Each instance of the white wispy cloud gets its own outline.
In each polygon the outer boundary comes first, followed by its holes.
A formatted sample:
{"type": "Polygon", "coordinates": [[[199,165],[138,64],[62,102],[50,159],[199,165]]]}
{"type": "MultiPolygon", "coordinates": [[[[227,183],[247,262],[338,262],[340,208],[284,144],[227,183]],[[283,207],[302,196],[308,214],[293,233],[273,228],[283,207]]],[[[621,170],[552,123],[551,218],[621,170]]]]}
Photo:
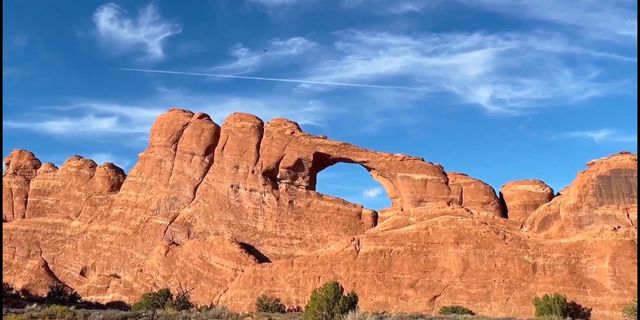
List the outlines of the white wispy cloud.
{"type": "Polygon", "coordinates": [[[631,65],[637,62],[635,57],[581,46],[559,33],[541,31],[526,33],[449,32],[445,33],[402,34],[356,30],[345,30],[333,33],[335,41],[329,44],[321,44],[298,36],[284,40],[274,39],[271,44],[271,56],[240,46],[233,47],[232,54],[236,60],[216,66],[217,72],[195,72],[126,68],[118,69],[131,71],[250,80],[296,83],[295,94],[333,90],[343,87],[412,90],[412,94],[405,94],[404,101],[409,102],[408,95],[424,101],[430,94],[447,93],[466,103],[483,107],[486,111],[517,114],[529,111],[533,108],[571,104],[619,90],[631,80],[602,77],[603,70],[593,67],[593,61],[600,59],[631,65]],[[243,76],[239,74],[261,70],[285,63],[291,77],[243,76]],[[291,68],[296,62],[299,67],[291,68]]]}
{"type": "Polygon", "coordinates": [[[383,190],[379,187],[375,187],[364,190],[362,193],[362,196],[366,198],[376,198],[382,195],[383,190]]]}
{"type": "MultiPolygon", "coordinates": [[[[306,70],[306,76],[318,81],[337,82],[401,82],[428,90],[452,93],[465,102],[482,106],[485,110],[517,113],[525,109],[553,104],[573,103],[609,92],[618,84],[598,80],[600,70],[592,68],[589,64],[574,66],[562,62],[567,55],[607,55],[596,51],[592,51],[571,45],[558,35],[542,33],[534,34],[506,33],[502,34],[472,33],[433,33],[413,36],[381,32],[371,32],[356,30],[348,30],[336,33],[338,40],[333,44],[336,52],[332,58],[320,61],[306,70]]],[[[630,57],[606,57],[623,60],[636,61],[630,57]]]]}
{"type": "Polygon", "coordinates": [[[164,58],[165,54],[163,46],[166,39],[168,37],[182,32],[182,26],[162,18],[153,4],[150,4],[141,9],[135,18],[127,16],[127,12],[119,6],[113,3],[108,3],[99,7],[93,15],[93,19],[99,40],[106,44],[105,48],[112,50],[117,53],[142,50],[145,54],[147,60],[159,60],[164,58]]]}
{"type": "Polygon", "coordinates": [[[437,5],[439,1],[429,0],[398,0],[394,1],[382,0],[344,0],[343,3],[346,8],[353,8],[357,7],[364,8],[371,12],[380,13],[402,14],[409,13],[416,13],[421,12],[427,8],[433,7],[437,5]]]}
{"type": "Polygon", "coordinates": [[[266,47],[252,50],[246,47],[241,44],[237,44],[231,48],[231,54],[234,59],[233,61],[216,66],[210,69],[211,71],[238,74],[243,74],[252,72],[256,70],[260,67],[268,63],[273,64],[297,56],[307,51],[317,45],[303,37],[293,37],[283,40],[276,38],[271,40],[266,47]]]}
{"type": "MultiPolygon", "coordinates": [[[[250,0],[250,2],[263,6],[269,9],[279,8],[286,7],[299,3],[306,1],[304,0],[250,0]]],[[[308,1],[310,0],[305,0],[308,1]]]]}
{"type": "Polygon", "coordinates": [[[607,59],[618,63],[631,64],[636,62],[635,57],[578,46],[560,34],[548,32],[520,33],[497,33],[471,32],[431,33],[410,35],[356,30],[346,30],[334,33],[336,40],[327,46],[300,37],[272,41],[273,56],[269,58],[241,46],[234,47],[235,60],[215,68],[233,73],[244,73],[267,69],[280,62],[294,64],[302,58],[307,62],[290,71],[292,77],[241,76],[236,74],[127,68],[117,69],[130,71],[250,80],[296,83],[295,94],[332,90],[342,87],[412,90],[413,94],[404,94],[397,102],[412,105],[415,99],[423,101],[433,94],[448,93],[465,103],[481,106],[488,111],[517,114],[539,107],[572,104],[618,90],[631,79],[614,79],[601,77],[603,70],[592,66],[592,59],[607,59]],[[319,49],[311,52],[305,52],[314,47],[319,49]]]}
{"type": "MultiPolygon", "coordinates": [[[[548,22],[567,27],[577,36],[587,36],[630,43],[629,39],[637,38],[637,1],[631,0],[615,0],[611,1],[585,0],[562,1],[554,0],[479,0],[469,1],[457,0],[459,4],[507,15],[548,22]]],[[[438,7],[442,4],[450,4],[450,1],[428,0],[399,0],[395,1],[379,0],[344,0],[345,8],[361,7],[373,12],[383,12],[395,14],[401,14],[415,12],[421,12],[438,7]]]]}
{"type": "Polygon", "coordinates": [[[40,121],[32,121],[8,120],[3,122],[3,126],[9,129],[21,129],[37,131],[55,135],[78,134],[98,132],[107,133],[136,132],[142,132],[141,128],[137,127],[121,127],[118,117],[114,116],[99,116],[92,114],[89,114],[78,117],[60,116],[56,116],[40,121]]]}
{"type": "Polygon", "coordinates": [[[124,103],[91,99],[75,99],[66,106],[42,107],[50,111],[36,119],[30,115],[25,115],[29,119],[6,119],[3,123],[4,128],[11,129],[29,130],[56,136],[70,136],[80,134],[89,135],[132,135],[140,137],[140,143],[145,141],[151,126],[157,117],[173,106],[207,113],[220,125],[228,115],[234,112],[245,112],[253,114],[266,121],[279,117],[285,117],[304,125],[323,126],[327,115],[335,111],[316,100],[305,100],[275,95],[243,96],[200,94],[176,89],[159,88],[150,97],[136,102],[124,103]]]}
{"type": "Polygon", "coordinates": [[[637,142],[637,134],[631,134],[619,132],[618,130],[607,128],[595,130],[588,130],[576,131],[568,132],[560,134],[557,138],[567,138],[584,139],[591,140],[596,143],[615,142],[620,142],[633,143],[637,142]]]}
{"type": "Polygon", "coordinates": [[[542,20],[577,28],[576,34],[581,35],[585,34],[603,39],[628,41],[633,38],[637,38],[637,1],[631,0],[617,0],[609,1],[587,0],[561,1],[551,0],[479,0],[475,1],[460,1],[462,4],[481,7],[485,9],[505,14],[542,20]]]}
{"type": "MultiPolygon", "coordinates": [[[[300,37],[272,39],[266,47],[250,49],[239,43],[230,49],[232,59],[201,71],[158,70],[133,68],[120,68],[121,70],[249,80],[295,83],[294,94],[308,94],[348,87],[413,90],[402,99],[411,105],[410,96],[423,101],[438,93],[448,94],[467,104],[478,105],[490,112],[517,114],[528,112],[534,108],[572,104],[613,92],[630,83],[632,79],[606,76],[607,71],[593,66],[604,60],[632,67],[638,60],[624,51],[611,51],[597,47],[586,47],[561,33],[549,31],[488,33],[484,32],[397,33],[349,29],[332,33],[333,41],[319,42],[300,37]],[[276,70],[287,70],[287,77],[261,76],[276,70]],[[260,76],[242,75],[258,71],[260,76]]],[[[362,1],[353,1],[355,6],[362,1]]]]}

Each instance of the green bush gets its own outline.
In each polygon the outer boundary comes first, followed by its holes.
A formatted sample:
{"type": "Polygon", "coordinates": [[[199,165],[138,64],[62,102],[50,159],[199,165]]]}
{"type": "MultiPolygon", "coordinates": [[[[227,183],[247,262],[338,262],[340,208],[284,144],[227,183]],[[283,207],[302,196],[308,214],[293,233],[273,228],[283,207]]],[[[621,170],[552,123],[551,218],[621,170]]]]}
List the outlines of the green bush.
{"type": "Polygon", "coordinates": [[[57,305],[51,305],[44,308],[38,312],[39,319],[74,319],[75,316],[72,310],[65,306],[57,305]]]}
{"type": "Polygon", "coordinates": [[[262,295],[256,299],[256,312],[277,313],[286,313],[286,306],[277,298],[265,295],[262,295]]]}
{"type": "Polygon", "coordinates": [[[149,310],[153,310],[164,309],[169,303],[173,301],[173,296],[168,288],[163,288],[155,292],[151,292],[143,294],[138,302],[134,303],[131,308],[134,311],[149,310]]]}
{"type": "Polygon", "coordinates": [[[635,299],[623,309],[623,314],[626,319],[630,319],[637,320],[637,299],[635,299]]]}
{"type": "Polygon", "coordinates": [[[558,293],[552,294],[545,294],[542,298],[536,297],[534,298],[533,303],[535,307],[535,317],[552,316],[556,316],[562,318],[566,318],[568,314],[569,308],[569,304],[565,295],[558,293]]]}
{"type": "Polygon", "coordinates": [[[80,295],[72,289],[68,287],[64,284],[59,282],[56,282],[49,287],[49,290],[45,298],[48,304],[54,303],[55,304],[64,304],[69,305],[76,304],[81,301],[80,295]]]}
{"type": "Polygon", "coordinates": [[[143,294],[138,302],[134,303],[131,307],[131,311],[159,310],[180,311],[193,309],[195,307],[190,299],[190,294],[189,290],[185,290],[182,286],[178,286],[178,294],[174,297],[170,290],[167,288],[162,288],[155,292],[150,292],[143,294]]]}
{"type": "Polygon", "coordinates": [[[464,307],[457,305],[450,305],[448,306],[444,306],[440,308],[438,313],[441,315],[474,315],[473,311],[464,307]]]}
{"type": "Polygon", "coordinates": [[[326,283],[321,287],[313,290],[309,301],[304,310],[303,316],[304,320],[335,320],[339,319],[350,311],[356,310],[358,302],[358,295],[353,291],[343,296],[344,289],[337,281],[331,281],[326,283]]]}

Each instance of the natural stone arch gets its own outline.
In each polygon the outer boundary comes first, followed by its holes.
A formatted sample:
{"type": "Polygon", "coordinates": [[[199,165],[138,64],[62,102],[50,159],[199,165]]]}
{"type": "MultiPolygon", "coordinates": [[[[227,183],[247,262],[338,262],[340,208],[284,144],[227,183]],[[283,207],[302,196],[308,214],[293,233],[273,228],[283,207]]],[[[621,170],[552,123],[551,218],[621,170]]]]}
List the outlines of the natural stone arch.
{"type": "Polygon", "coordinates": [[[372,178],[382,185],[390,199],[394,210],[403,210],[418,207],[422,207],[435,202],[448,202],[452,200],[447,176],[442,166],[425,161],[421,158],[398,154],[378,152],[361,148],[352,144],[330,140],[323,136],[315,136],[303,132],[297,123],[284,119],[275,119],[265,124],[260,147],[259,161],[255,167],[268,185],[274,187],[283,184],[307,190],[315,190],[317,175],[322,169],[339,162],[360,164],[371,174],[372,178]]]}
{"type": "Polygon", "coordinates": [[[355,164],[365,169],[374,181],[378,182],[384,189],[391,202],[392,207],[400,206],[398,195],[399,193],[392,181],[381,174],[376,170],[370,166],[366,160],[350,158],[351,157],[337,156],[322,152],[314,152],[312,156],[312,162],[310,170],[309,185],[309,190],[316,190],[317,184],[317,177],[319,173],[327,168],[340,163],[355,164]]]}

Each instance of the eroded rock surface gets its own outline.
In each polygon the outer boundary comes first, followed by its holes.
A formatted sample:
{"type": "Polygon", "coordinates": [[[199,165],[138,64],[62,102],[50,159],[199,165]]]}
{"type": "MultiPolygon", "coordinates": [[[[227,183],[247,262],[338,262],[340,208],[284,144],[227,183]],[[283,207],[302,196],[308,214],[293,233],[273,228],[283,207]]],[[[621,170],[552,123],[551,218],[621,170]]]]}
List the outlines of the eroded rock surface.
{"type": "Polygon", "coordinates": [[[531,213],[525,224],[525,228],[533,232],[544,234],[551,237],[560,237],[577,233],[602,231],[602,229],[614,231],[629,228],[637,231],[637,155],[626,152],[622,152],[608,157],[592,161],[587,164],[588,168],[578,174],[575,181],[550,202],[531,213]]]}
{"type": "Polygon", "coordinates": [[[449,183],[453,196],[457,202],[459,204],[479,214],[501,217],[506,216],[505,210],[502,206],[493,188],[485,182],[468,176],[468,175],[460,173],[448,173],[449,183]]]}
{"type": "Polygon", "coordinates": [[[304,133],[295,122],[276,118],[266,123],[251,114],[232,113],[220,127],[205,114],[173,108],[158,118],[151,130],[149,144],[128,176],[113,164],[98,164],[78,156],[70,157],[60,168],[40,162],[31,152],[16,150],[7,158],[3,186],[3,279],[15,286],[42,294],[51,282],[64,282],[89,300],[134,302],[142,293],[164,287],[188,286],[197,304],[223,303],[238,311],[253,310],[256,296],[273,293],[287,304],[303,306],[313,288],[333,278],[358,292],[362,310],[435,312],[443,305],[460,304],[487,315],[532,316],[532,297],[557,290],[593,310],[594,319],[616,319],[636,288],[637,264],[637,156],[625,152],[592,162],[561,195],[553,198],[553,191],[542,182],[532,180],[507,183],[501,190],[504,206],[491,186],[467,175],[445,172],[443,167],[412,156],[378,152],[304,133]],[[317,174],[339,161],[362,166],[385,188],[393,206],[378,212],[315,191],[317,174]]]}
{"type": "Polygon", "coordinates": [[[542,205],[549,202],[553,199],[554,195],[553,189],[543,182],[539,180],[530,179],[528,180],[519,180],[510,182],[502,186],[500,190],[500,198],[505,205],[509,220],[524,222],[528,218],[531,213],[542,205]]]}
{"type": "Polygon", "coordinates": [[[41,162],[37,159],[33,153],[23,150],[14,150],[5,160],[5,165],[6,171],[3,175],[3,221],[10,221],[25,218],[26,212],[28,195],[30,188],[30,182],[36,176],[37,170],[41,167],[41,162]]]}

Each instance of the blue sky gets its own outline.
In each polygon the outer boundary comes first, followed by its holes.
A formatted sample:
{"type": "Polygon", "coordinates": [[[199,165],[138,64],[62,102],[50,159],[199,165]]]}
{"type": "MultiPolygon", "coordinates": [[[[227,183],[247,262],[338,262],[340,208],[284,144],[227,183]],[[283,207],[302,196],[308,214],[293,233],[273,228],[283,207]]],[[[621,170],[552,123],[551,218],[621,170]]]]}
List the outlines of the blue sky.
{"type": "MultiPolygon", "coordinates": [[[[497,191],[507,180],[541,178],[557,191],[569,184],[587,161],[623,150],[637,152],[637,2],[622,0],[605,1],[493,0],[461,1],[377,0],[241,0],[235,1],[151,1],[106,2],[90,1],[3,1],[3,155],[18,147],[33,151],[42,161],[60,164],[73,154],[116,163],[127,171],[134,165],[138,154],[146,147],[148,131],[157,114],[175,106],[208,113],[220,124],[231,111],[252,112],[266,121],[279,116],[298,121],[305,131],[377,150],[412,154],[443,165],[447,171],[464,172],[490,183],[497,191]],[[120,68],[181,72],[177,74],[124,70],[120,68]]],[[[327,169],[319,174],[318,190],[378,209],[390,203],[378,184],[359,166],[342,164],[327,169]]]]}

